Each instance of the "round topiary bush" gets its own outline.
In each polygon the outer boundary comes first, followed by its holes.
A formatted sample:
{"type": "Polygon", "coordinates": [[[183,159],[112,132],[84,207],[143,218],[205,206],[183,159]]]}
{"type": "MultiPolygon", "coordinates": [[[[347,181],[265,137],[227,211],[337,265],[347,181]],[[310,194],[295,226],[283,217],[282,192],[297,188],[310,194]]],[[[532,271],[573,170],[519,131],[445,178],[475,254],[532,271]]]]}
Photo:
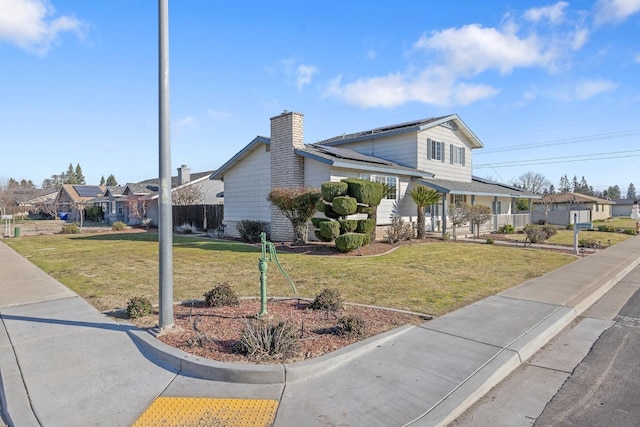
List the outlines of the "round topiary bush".
{"type": "Polygon", "coordinates": [[[335,239],[336,247],[339,251],[344,252],[350,252],[363,246],[365,241],[364,234],[358,233],[348,233],[339,236],[335,239]]]}
{"type": "Polygon", "coordinates": [[[357,209],[357,202],[355,198],[347,196],[339,196],[334,198],[332,205],[332,208],[334,212],[342,216],[347,216],[356,213],[357,209]]]}
{"type": "Polygon", "coordinates": [[[326,182],[321,185],[321,195],[324,200],[328,202],[332,202],[335,197],[347,195],[348,184],[344,182],[326,182]]]}
{"type": "Polygon", "coordinates": [[[74,223],[70,224],[67,224],[63,226],[62,227],[61,233],[64,234],[78,234],[80,233],[80,229],[78,225],[74,223]]]}
{"type": "Polygon", "coordinates": [[[339,220],[340,228],[340,233],[343,234],[353,232],[356,230],[358,224],[358,220],[339,220]]]}
{"type": "Polygon", "coordinates": [[[205,298],[205,304],[209,307],[216,307],[238,305],[239,303],[239,299],[237,295],[228,283],[223,283],[218,285],[203,295],[205,298]]]}
{"type": "Polygon", "coordinates": [[[337,311],[342,308],[343,301],[341,296],[338,290],[329,288],[325,288],[318,294],[310,304],[309,308],[313,310],[322,310],[337,311]]]}
{"type": "Polygon", "coordinates": [[[326,221],[321,223],[320,222],[320,227],[319,234],[322,238],[323,241],[331,241],[337,237],[340,233],[340,223],[336,221],[326,221]]]}

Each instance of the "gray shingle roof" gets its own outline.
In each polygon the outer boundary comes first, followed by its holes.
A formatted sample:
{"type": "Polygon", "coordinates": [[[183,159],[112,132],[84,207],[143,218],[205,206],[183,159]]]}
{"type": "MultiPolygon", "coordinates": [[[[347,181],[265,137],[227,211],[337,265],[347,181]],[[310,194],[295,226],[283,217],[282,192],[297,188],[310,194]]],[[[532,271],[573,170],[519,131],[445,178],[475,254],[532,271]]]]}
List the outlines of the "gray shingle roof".
{"type": "Polygon", "coordinates": [[[417,179],[417,182],[443,193],[449,194],[497,196],[525,198],[533,198],[538,199],[543,196],[534,194],[515,187],[487,180],[477,177],[472,177],[472,182],[453,181],[429,178],[417,179]]]}

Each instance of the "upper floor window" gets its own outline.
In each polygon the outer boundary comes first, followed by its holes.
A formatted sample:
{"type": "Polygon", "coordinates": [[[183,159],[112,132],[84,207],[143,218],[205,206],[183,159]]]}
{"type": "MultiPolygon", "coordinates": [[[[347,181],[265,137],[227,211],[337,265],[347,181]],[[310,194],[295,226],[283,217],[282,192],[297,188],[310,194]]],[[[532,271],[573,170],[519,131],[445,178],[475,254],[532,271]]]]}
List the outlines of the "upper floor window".
{"type": "Polygon", "coordinates": [[[458,147],[451,144],[450,147],[450,164],[458,164],[464,166],[465,164],[465,148],[463,147],[458,147]]]}
{"type": "Polygon", "coordinates": [[[438,141],[433,140],[427,137],[427,158],[433,160],[441,161],[444,162],[444,142],[438,141]]]}
{"type": "Polygon", "coordinates": [[[393,200],[397,200],[398,196],[398,178],[394,176],[380,175],[372,175],[362,174],[360,178],[381,183],[386,185],[388,189],[388,193],[386,194],[385,199],[393,200]]]}

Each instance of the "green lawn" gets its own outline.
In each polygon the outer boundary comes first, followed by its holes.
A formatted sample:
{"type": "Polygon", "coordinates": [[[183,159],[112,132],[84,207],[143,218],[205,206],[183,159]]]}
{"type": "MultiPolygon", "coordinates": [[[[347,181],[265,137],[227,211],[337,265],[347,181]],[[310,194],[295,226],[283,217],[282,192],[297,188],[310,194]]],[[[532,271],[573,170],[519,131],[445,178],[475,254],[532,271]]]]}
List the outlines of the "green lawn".
{"type": "MultiPolygon", "coordinates": [[[[566,264],[576,259],[570,255],[541,250],[468,243],[458,243],[450,241],[414,244],[400,247],[391,253],[376,257],[329,257],[279,253],[280,262],[295,284],[301,297],[312,298],[325,288],[337,288],[347,302],[371,304],[437,315],[443,314],[491,295],[566,264]]],[[[144,295],[157,304],[158,296],[158,250],[157,235],[152,233],[106,233],[85,235],[55,235],[7,239],[3,241],[102,311],[125,307],[130,298],[144,295]]],[[[242,296],[258,296],[260,288],[258,265],[260,253],[258,248],[245,244],[194,237],[174,236],[174,274],[173,283],[175,300],[202,299],[203,293],[226,281],[242,296]]],[[[291,296],[294,292],[272,261],[268,271],[268,296],[291,296]]]]}

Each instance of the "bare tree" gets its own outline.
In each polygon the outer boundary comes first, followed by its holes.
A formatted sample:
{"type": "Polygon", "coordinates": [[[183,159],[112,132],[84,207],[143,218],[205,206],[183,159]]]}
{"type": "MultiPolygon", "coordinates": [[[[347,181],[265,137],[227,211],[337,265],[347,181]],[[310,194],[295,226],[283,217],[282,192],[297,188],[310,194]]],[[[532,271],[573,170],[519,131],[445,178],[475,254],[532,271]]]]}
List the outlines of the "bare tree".
{"type": "Polygon", "coordinates": [[[151,204],[151,200],[145,197],[129,196],[128,201],[127,199],[129,213],[137,216],[142,224],[148,227],[150,222],[150,221],[147,217],[147,213],[149,205],[151,204]]]}
{"type": "Polygon", "coordinates": [[[458,227],[468,222],[468,214],[470,207],[469,205],[463,203],[461,204],[454,204],[449,207],[449,217],[452,225],[453,231],[453,236],[454,240],[457,239],[456,231],[458,227]]]}
{"type": "Polygon", "coordinates": [[[469,207],[466,218],[474,225],[476,232],[476,237],[479,238],[480,236],[480,226],[491,218],[492,215],[491,210],[488,206],[478,205],[473,205],[469,207]]]}
{"type": "Polygon", "coordinates": [[[539,173],[532,171],[528,171],[512,181],[512,184],[528,191],[532,193],[539,194],[543,193],[551,184],[549,180],[543,175],[539,173]]]}
{"type": "Polygon", "coordinates": [[[205,195],[200,187],[196,185],[189,185],[184,187],[177,189],[172,192],[172,204],[184,206],[202,204],[205,195]]]}

